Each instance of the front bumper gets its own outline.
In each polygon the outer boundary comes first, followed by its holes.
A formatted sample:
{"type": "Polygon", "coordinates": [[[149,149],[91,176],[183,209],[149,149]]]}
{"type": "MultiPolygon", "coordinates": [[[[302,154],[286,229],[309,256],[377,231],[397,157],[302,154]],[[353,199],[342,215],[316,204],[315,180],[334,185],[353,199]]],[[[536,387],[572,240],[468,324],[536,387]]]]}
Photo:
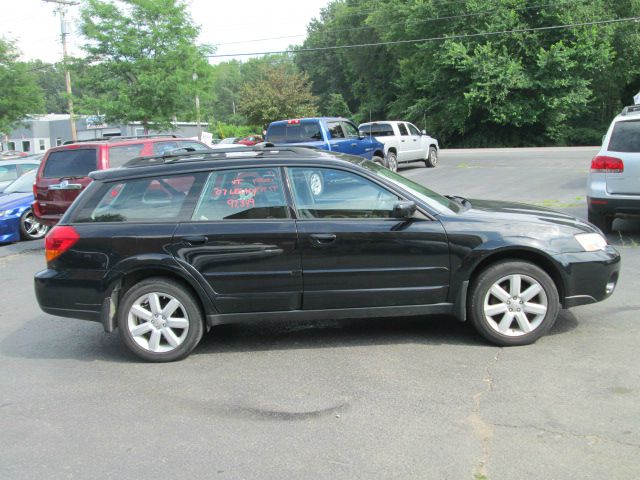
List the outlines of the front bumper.
{"type": "Polygon", "coordinates": [[[604,251],[567,253],[554,256],[554,258],[562,268],[564,288],[562,304],[564,308],[570,308],[575,306],[598,302],[604,300],[612,295],[617,285],[621,264],[620,255],[614,247],[608,245],[604,251]]]}
{"type": "Polygon", "coordinates": [[[19,222],[21,217],[17,216],[15,217],[5,217],[0,220],[0,243],[5,243],[16,242],[21,239],[19,222]]]}

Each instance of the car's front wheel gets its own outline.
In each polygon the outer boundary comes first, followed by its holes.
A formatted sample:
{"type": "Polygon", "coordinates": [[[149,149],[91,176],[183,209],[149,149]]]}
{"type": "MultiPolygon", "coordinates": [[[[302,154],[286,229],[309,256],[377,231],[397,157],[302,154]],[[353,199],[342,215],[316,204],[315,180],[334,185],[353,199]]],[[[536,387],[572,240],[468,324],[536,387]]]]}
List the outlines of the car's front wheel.
{"type": "Polygon", "coordinates": [[[560,308],[558,292],[554,282],[546,272],[532,263],[521,261],[502,261],[491,266],[479,274],[471,286],[468,304],[468,314],[471,321],[480,334],[491,342],[501,346],[527,345],[534,342],[548,332],[555,322],[560,308]]]}
{"type": "Polygon", "coordinates": [[[438,162],[438,153],[435,147],[430,147],[429,150],[425,163],[426,167],[431,168],[437,167],[436,166],[438,162]]]}
{"type": "Polygon", "coordinates": [[[396,172],[398,168],[397,155],[393,152],[388,152],[387,157],[387,161],[388,167],[391,171],[396,172]]]}
{"type": "Polygon", "coordinates": [[[20,229],[21,237],[26,240],[36,240],[44,237],[48,231],[50,227],[47,225],[39,223],[31,209],[27,209],[22,215],[20,219],[20,229]]]}
{"type": "Polygon", "coordinates": [[[142,281],[131,288],[124,294],[118,309],[118,326],[120,335],[127,347],[140,358],[154,362],[168,362],[182,359],[189,355],[199,342],[203,334],[203,317],[197,302],[192,293],[179,283],[166,278],[155,277],[142,281]]]}

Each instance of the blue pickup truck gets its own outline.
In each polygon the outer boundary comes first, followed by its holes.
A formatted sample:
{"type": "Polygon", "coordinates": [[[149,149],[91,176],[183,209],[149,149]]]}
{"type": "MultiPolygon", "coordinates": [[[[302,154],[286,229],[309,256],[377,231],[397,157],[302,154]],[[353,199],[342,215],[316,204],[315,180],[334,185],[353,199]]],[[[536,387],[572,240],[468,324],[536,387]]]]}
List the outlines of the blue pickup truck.
{"type": "Polygon", "coordinates": [[[384,154],[384,145],[370,136],[361,136],[355,124],[345,118],[325,117],[274,121],[268,127],[264,141],[279,145],[298,145],[311,146],[331,151],[364,157],[384,166],[387,166],[384,154]]]}

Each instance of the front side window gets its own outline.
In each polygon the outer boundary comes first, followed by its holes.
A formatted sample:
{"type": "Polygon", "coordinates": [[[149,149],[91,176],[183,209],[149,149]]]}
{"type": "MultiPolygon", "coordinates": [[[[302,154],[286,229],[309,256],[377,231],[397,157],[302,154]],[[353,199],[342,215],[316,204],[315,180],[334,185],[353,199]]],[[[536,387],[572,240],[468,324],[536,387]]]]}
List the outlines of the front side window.
{"type": "Polygon", "coordinates": [[[329,122],[328,125],[328,130],[332,139],[341,138],[345,138],[345,137],[344,133],[340,124],[340,122],[329,122]]]}
{"type": "Polygon", "coordinates": [[[158,142],[153,144],[153,153],[157,155],[159,154],[163,154],[167,152],[173,150],[177,150],[178,146],[177,142],[173,141],[169,141],[171,142],[158,142]]]}
{"type": "Polygon", "coordinates": [[[212,172],[209,176],[192,217],[192,221],[250,220],[271,219],[282,219],[289,218],[289,210],[284,191],[279,168],[249,168],[245,169],[224,170],[212,172]]]}
{"type": "Polygon", "coordinates": [[[347,137],[351,138],[355,137],[359,137],[358,129],[352,124],[348,122],[343,122],[343,126],[346,132],[347,137]]]}
{"type": "Polygon", "coordinates": [[[46,161],[43,174],[44,178],[79,177],[87,176],[92,171],[97,170],[97,153],[96,149],[69,149],[50,153],[46,161]]]}
{"type": "Polygon", "coordinates": [[[331,169],[311,167],[297,167],[288,169],[291,186],[299,218],[392,218],[393,209],[400,197],[375,183],[354,173],[331,169]]]}
{"type": "Polygon", "coordinates": [[[411,124],[407,124],[408,127],[411,134],[411,135],[416,136],[421,136],[421,134],[419,130],[413,125],[411,124]]]}
{"type": "Polygon", "coordinates": [[[177,221],[183,217],[188,210],[189,215],[194,207],[192,202],[190,209],[186,199],[192,198],[191,190],[198,187],[196,173],[186,175],[168,176],[131,180],[107,184],[97,192],[98,197],[97,202],[89,202],[86,207],[77,215],[76,222],[156,222],[177,221]]]}

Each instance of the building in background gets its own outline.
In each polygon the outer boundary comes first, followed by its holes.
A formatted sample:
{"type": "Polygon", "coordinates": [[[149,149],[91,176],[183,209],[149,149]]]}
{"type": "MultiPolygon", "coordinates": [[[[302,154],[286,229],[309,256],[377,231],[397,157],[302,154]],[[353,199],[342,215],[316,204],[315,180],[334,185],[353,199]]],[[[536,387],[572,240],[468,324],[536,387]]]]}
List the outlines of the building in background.
{"type": "MultiPolygon", "coordinates": [[[[35,115],[25,120],[15,129],[2,139],[2,150],[16,150],[33,154],[45,152],[48,148],[61,145],[71,140],[71,130],[68,114],[49,114],[45,115],[35,115]]],[[[78,140],[100,139],[116,136],[137,136],[145,134],[141,123],[133,123],[125,125],[106,125],[101,118],[96,116],[76,116],[76,127],[78,140]]],[[[151,134],[175,134],[183,137],[194,138],[198,136],[199,130],[208,125],[200,123],[200,128],[196,122],[174,122],[174,130],[151,130],[151,134]]]]}

